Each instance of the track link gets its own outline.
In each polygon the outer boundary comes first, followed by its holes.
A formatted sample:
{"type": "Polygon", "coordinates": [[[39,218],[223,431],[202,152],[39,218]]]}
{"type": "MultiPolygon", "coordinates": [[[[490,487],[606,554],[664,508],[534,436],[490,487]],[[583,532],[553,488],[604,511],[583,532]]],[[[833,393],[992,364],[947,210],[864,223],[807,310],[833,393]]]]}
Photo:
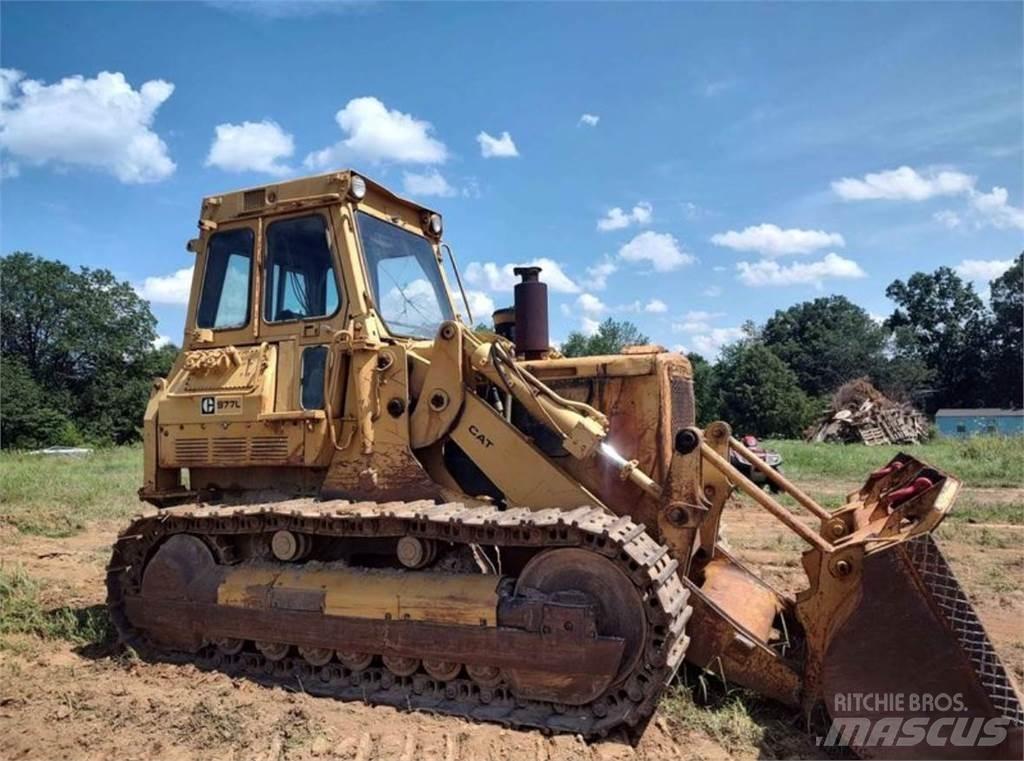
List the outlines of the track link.
{"type": "Polygon", "coordinates": [[[684,630],[691,613],[687,589],[677,575],[677,561],[638,524],[596,508],[528,510],[524,508],[466,507],[460,503],[405,502],[379,503],[301,499],[246,505],[196,505],[149,511],[136,518],[118,537],[107,572],[108,606],[122,640],[148,659],[195,662],[200,666],[247,677],[262,683],[294,686],[314,694],[434,712],[550,732],[572,732],[588,737],[603,736],[621,726],[641,728],[654,712],[659,696],[680,666],[689,640],[684,630]],[[221,564],[229,565],[242,560],[234,555],[231,538],[272,534],[280,529],[319,537],[370,538],[412,536],[465,545],[545,549],[575,547],[598,553],[615,564],[631,581],[645,604],[647,642],[631,673],[588,704],[575,706],[518,698],[507,684],[486,685],[463,677],[444,681],[421,671],[405,677],[375,664],[354,671],[336,660],[318,667],[298,656],[272,660],[256,650],[229,655],[209,644],[196,655],[165,650],[152,643],[128,618],[125,598],[139,594],[146,562],[163,541],[179,533],[203,537],[221,564]]]}

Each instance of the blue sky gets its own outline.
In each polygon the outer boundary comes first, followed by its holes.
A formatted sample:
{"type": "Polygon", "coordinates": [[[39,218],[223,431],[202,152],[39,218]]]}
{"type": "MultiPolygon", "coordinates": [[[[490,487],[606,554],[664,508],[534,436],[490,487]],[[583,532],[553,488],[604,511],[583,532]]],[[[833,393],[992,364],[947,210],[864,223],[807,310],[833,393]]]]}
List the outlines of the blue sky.
{"type": "Polygon", "coordinates": [[[748,320],[762,321],[778,308],[828,293],[843,293],[878,316],[892,311],[883,291],[890,281],[942,265],[955,266],[981,290],[1024,245],[1022,197],[1022,5],[1018,3],[728,4],[448,4],[5,3],[0,8],[0,138],[2,251],[26,250],[71,264],[109,268],[152,300],[161,334],[180,343],[184,316],[182,284],[193,257],[185,252],[203,195],[349,165],[444,213],[446,233],[471,284],[477,312],[510,303],[510,264],[546,259],[555,340],[609,316],[634,321],[658,343],[713,354],[748,320]]]}

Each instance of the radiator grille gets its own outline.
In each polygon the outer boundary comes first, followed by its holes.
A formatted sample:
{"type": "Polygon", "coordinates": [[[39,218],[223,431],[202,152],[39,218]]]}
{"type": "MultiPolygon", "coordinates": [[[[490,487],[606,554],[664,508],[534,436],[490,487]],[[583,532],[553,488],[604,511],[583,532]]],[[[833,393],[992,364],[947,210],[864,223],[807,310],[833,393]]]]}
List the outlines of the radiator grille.
{"type": "Polygon", "coordinates": [[[241,461],[246,457],[247,449],[247,440],[244,438],[228,438],[226,439],[214,439],[212,442],[212,461],[222,464],[230,464],[241,461]]]}
{"type": "Polygon", "coordinates": [[[288,457],[288,441],[286,437],[255,437],[251,439],[250,455],[250,459],[255,462],[276,462],[284,460],[288,457]]]}
{"type": "MultiPolygon", "coordinates": [[[[204,438],[188,438],[178,439],[173,443],[174,464],[184,466],[193,465],[242,466],[248,463],[270,465],[287,464],[291,451],[287,436],[259,436],[257,437],[235,437],[214,439],[204,438]]],[[[299,442],[298,453],[301,454],[301,442],[299,442]]]]}
{"type": "Polygon", "coordinates": [[[195,439],[178,439],[175,443],[175,457],[177,461],[184,464],[193,463],[205,463],[209,458],[209,443],[207,439],[203,438],[195,439]]]}

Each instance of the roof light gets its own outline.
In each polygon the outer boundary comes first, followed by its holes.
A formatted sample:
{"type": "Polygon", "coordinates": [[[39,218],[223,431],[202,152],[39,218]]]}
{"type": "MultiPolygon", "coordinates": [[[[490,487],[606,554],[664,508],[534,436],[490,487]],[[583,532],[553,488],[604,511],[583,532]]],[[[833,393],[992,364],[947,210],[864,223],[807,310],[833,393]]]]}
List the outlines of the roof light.
{"type": "Polygon", "coordinates": [[[433,212],[429,217],[428,222],[428,226],[431,233],[438,237],[440,237],[442,233],[443,227],[442,219],[440,215],[433,212]]]}
{"type": "Polygon", "coordinates": [[[361,177],[357,175],[352,175],[350,182],[350,192],[353,198],[357,200],[362,200],[365,196],[367,191],[365,180],[361,177]]]}

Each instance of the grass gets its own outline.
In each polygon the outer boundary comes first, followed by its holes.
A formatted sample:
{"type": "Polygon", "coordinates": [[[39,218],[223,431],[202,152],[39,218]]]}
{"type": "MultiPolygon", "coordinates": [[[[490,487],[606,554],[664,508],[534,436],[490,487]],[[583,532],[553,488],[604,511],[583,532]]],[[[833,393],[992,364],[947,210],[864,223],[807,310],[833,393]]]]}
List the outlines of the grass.
{"type": "Polygon", "coordinates": [[[844,758],[850,755],[843,749],[824,749],[813,746],[802,718],[790,710],[749,690],[726,687],[717,676],[686,666],[684,681],[693,683],[689,686],[680,682],[667,692],[658,709],[675,732],[694,732],[708,737],[733,757],[784,758],[844,758]]]}
{"type": "Polygon", "coordinates": [[[662,702],[661,709],[673,730],[695,731],[706,735],[733,756],[742,755],[754,748],[758,748],[764,741],[765,729],[752,717],[750,707],[736,694],[717,701],[717,705],[702,706],[697,703],[689,689],[674,689],[662,702]]]}
{"type": "Polygon", "coordinates": [[[958,499],[954,508],[948,516],[948,520],[972,524],[1001,524],[1024,525],[1024,504],[1013,502],[979,502],[972,497],[958,499]]]}
{"type": "Polygon", "coordinates": [[[885,464],[897,453],[902,451],[917,457],[960,478],[967,487],[1018,487],[1024,485],[1024,447],[1021,438],[982,436],[968,439],[938,439],[919,445],[869,447],[861,445],[849,445],[782,440],[766,442],[766,447],[782,453],[784,472],[798,483],[802,480],[834,479],[858,484],[872,471],[885,464]]]}
{"type": "Polygon", "coordinates": [[[221,744],[240,745],[246,740],[248,732],[237,710],[226,711],[206,697],[194,704],[186,720],[176,728],[180,739],[185,740],[198,747],[207,748],[221,744]]]}
{"type": "Polygon", "coordinates": [[[28,634],[48,639],[61,639],[80,645],[104,645],[113,642],[115,634],[105,607],[101,605],[78,608],[63,606],[50,610],[45,609],[40,599],[41,586],[20,567],[7,567],[0,565],[0,636],[15,634],[28,634]]]}
{"type": "Polygon", "coordinates": [[[142,451],[140,447],[119,447],[97,450],[88,456],[76,457],[49,456],[0,452],[0,524],[14,525],[20,532],[54,537],[66,537],[81,531],[88,523],[106,519],[120,520],[132,515],[141,508],[136,493],[141,484],[142,464],[142,451]]]}
{"type": "MultiPolygon", "coordinates": [[[[124,521],[140,508],[136,493],[141,481],[142,451],[140,446],[100,449],[85,457],[34,456],[22,453],[0,452],[0,525],[12,525],[22,533],[56,537],[71,536],[97,520],[124,521]]],[[[870,447],[860,445],[814,444],[790,440],[766,442],[769,448],[779,451],[784,456],[784,472],[798,484],[803,485],[828,508],[838,507],[844,500],[842,492],[861,483],[868,473],[886,463],[897,452],[906,451],[961,478],[967,487],[1018,487],[1024,485],[1024,446],[1019,438],[978,437],[965,440],[939,439],[922,445],[870,447]]],[[[977,502],[975,498],[961,499],[950,519],[970,522],[1024,524],[1024,505],[1005,500],[977,502]]]]}

